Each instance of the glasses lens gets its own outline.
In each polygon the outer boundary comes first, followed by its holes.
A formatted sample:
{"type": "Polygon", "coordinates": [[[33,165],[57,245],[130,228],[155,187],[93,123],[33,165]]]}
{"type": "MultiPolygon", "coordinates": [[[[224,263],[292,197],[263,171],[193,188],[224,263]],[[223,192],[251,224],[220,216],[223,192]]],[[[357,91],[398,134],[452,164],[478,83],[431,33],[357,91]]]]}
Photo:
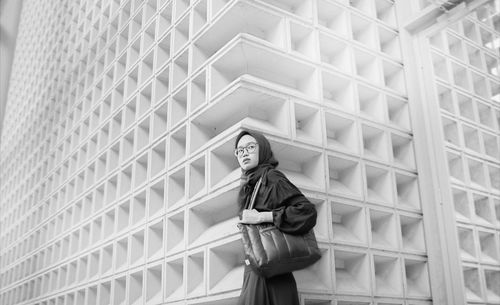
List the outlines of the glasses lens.
{"type": "Polygon", "coordinates": [[[256,145],[255,144],[251,144],[247,146],[246,149],[248,153],[253,153],[255,151],[256,147],[256,145]]]}

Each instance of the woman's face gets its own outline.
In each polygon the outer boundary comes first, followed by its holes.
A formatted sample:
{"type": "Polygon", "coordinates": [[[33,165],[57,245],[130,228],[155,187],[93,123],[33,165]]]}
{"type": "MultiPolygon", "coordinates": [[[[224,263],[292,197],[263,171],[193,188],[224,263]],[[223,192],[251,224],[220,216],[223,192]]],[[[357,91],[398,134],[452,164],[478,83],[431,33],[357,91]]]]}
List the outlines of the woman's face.
{"type": "Polygon", "coordinates": [[[240,166],[243,170],[248,170],[253,168],[257,166],[259,161],[259,147],[255,138],[249,135],[243,135],[240,139],[237,145],[236,149],[241,151],[237,154],[237,158],[240,166]],[[252,152],[252,148],[256,149],[252,152]]]}

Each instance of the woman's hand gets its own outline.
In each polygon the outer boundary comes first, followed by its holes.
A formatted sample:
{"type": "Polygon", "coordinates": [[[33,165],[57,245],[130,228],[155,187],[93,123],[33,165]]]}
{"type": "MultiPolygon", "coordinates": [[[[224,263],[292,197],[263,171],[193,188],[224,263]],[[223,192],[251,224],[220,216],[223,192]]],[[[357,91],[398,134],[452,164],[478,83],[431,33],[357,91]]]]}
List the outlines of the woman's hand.
{"type": "Polygon", "coordinates": [[[272,212],[258,212],[258,211],[254,209],[250,210],[246,209],[244,211],[243,209],[241,220],[239,221],[240,223],[251,224],[257,224],[267,222],[273,222],[273,216],[272,212]]]}

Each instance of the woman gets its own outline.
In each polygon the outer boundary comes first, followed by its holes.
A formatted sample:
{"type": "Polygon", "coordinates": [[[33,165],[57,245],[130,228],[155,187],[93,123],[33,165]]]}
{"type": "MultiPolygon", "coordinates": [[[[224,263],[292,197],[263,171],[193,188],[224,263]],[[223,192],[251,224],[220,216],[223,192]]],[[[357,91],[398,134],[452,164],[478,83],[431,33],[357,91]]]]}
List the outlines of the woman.
{"type": "MultiPolygon", "coordinates": [[[[241,185],[238,197],[241,213],[241,223],[256,224],[266,222],[272,222],[278,228],[284,232],[292,234],[304,234],[313,228],[316,223],[316,208],[286,177],[283,173],[276,169],[278,162],[274,157],[268,140],[260,133],[245,130],[238,135],[235,145],[235,154],[242,170],[241,185]],[[255,200],[254,209],[250,210],[244,208],[249,205],[249,202],[253,189],[260,177],[262,177],[261,185],[255,200]]],[[[281,274],[270,278],[263,277],[252,271],[251,267],[245,266],[243,285],[238,305],[299,305],[299,301],[296,283],[292,273],[281,274]]]]}

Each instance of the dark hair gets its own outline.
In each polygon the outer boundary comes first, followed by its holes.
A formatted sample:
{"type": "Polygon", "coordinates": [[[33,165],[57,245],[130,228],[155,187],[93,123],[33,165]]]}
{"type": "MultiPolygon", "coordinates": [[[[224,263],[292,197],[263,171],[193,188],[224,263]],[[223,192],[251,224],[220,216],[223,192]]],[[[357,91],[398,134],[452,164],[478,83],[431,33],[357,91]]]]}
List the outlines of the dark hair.
{"type": "Polygon", "coordinates": [[[240,210],[244,208],[248,197],[253,189],[253,187],[259,178],[266,173],[269,169],[276,168],[279,163],[274,157],[270,143],[264,135],[258,132],[245,129],[238,134],[235,143],[235,148],[237,148],[238,143],[243,136],[248,135],[254,138],[259,146],[259,154],[258,165],[251,169],[244,171],[242,169],[242,184],[238,196],[238,202],[240,206],[240,210]]]}

